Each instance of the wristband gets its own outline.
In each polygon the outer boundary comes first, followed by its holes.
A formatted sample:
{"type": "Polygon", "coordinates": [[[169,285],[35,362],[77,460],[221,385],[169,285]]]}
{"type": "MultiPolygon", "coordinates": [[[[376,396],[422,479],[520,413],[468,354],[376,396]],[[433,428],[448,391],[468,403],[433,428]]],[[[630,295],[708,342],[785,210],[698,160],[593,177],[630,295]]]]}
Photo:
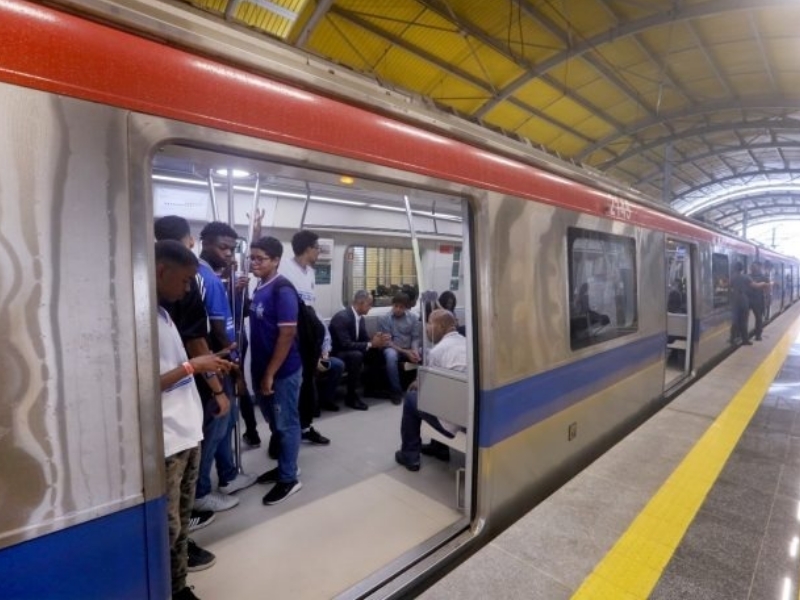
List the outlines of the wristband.
{"type": "Polygon", "coordinates": [[[195,370],[191,363],[187,361],[183,363],[182,364],[182,365],[187,375],[194,375],[195,371],[195,370]]]}
{"type": "Polygon", "coordinates": [[[223,390],[215,391],[212,390],[212,395],[217,396],[219,396],[225,394],[224,388],[223,390]]]}

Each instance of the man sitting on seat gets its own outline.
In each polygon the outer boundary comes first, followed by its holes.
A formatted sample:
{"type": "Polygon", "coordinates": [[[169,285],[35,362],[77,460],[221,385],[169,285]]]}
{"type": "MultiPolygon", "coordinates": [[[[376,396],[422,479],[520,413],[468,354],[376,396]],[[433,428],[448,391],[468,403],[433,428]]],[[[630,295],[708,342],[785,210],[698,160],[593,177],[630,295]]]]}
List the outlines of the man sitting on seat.
{"type": "Polygon", "coordinates": [[[382,349],[386,365],[386,372],[390,388],[390,397],[393,404],[400,404],[402,400],[403,390],[401,386],[399,367],[402,362],[418,363],[420,359],[419,350],[420,332],[418,319],[409,312],[410,298],[402,292],[393,297],[391,312],[380,318],[377,330],[390,336],[388,346],[382,349]]]}
{"type": "MultiPolygon", "coordinates": [[[[435,416],[419,410],[417,405],[416,381],[405,395],[401,425],[401,449],[395,453],[395,461],[411,471],[418,471],[420,467],[420,454],[422,450],[421,435],[421,424],[423,420],[448,438],[453,438],[459,427],[442,420],[435,416]]],[[[432,312],[427,323],[427,336],[436,345],[429,353],[428,366],[465,372],[467,368],[467,340],[456,331],[456,320],[453,314],[443,309],[437,309],[432,312]]]]}
{"type": "Polygon", "coordinates": [[[343,309],[334,315],[330,322],[329,329],[332,340],[332,355],[340,359],[344,362],[347,373],[347,395],[344,403],[355,410],[368,410],[368,405],[357,396],[356,388],[365,362],[373,362],[367,358],[371,353],[388,345],[388,336],[377,332],[370,341],[368,336],[364,316],[369,312],[372,302],[370,294],[364,290],[360,290],[355,293],[351,307],[343,309]]]}

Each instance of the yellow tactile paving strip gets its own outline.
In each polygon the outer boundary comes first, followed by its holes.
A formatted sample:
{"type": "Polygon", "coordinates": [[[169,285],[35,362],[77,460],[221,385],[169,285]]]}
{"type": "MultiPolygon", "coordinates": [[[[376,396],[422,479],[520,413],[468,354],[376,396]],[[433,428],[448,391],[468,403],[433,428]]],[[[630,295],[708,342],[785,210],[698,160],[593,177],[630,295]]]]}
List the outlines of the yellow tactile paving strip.
{"type": "Polygon", "coordinates": [[[800,330],[800,318],[793,324],[747,382],[700,439],[612,548],[572,596],[572,600],[631,600],[646,599],[652,591],[743,432],[772,384],[800,330]]]}

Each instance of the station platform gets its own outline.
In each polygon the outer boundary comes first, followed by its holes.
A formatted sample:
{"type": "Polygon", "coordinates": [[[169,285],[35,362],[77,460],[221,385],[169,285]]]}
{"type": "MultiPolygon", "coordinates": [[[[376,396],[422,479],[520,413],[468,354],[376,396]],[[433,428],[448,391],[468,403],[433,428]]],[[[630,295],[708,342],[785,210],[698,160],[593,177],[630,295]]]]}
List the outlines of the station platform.
{"type": "Polygon", "coordinates": [[[424,600],[504,598],[626,600],[630,599],[775,600],[797,599],[800,585],[800,343],[800,307],[794,306],[766,327],[762,341],[740,348],[576,477],[420,596],[424,600]]]}

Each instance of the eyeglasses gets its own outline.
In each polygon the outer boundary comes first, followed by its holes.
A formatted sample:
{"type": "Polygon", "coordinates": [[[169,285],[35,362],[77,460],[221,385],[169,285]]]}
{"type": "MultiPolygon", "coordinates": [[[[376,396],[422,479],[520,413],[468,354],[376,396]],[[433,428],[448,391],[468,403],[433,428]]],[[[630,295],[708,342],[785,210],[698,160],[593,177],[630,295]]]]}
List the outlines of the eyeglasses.
{"type": "Polygon", "coordinates": [[[248,260],[252,263],[256,264],[260,264],[269,260],[273,260],[272,257],[264,256],[252,256],[252,255],[248,257],[248,260]]]}

